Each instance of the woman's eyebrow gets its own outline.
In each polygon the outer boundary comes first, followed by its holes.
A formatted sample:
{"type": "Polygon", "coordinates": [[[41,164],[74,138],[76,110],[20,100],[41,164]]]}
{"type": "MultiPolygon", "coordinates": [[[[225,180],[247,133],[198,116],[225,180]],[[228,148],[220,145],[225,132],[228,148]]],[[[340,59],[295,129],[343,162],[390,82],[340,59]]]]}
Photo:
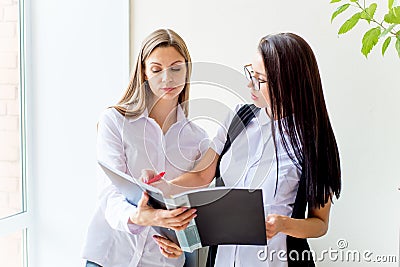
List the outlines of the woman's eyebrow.
{"type": "Polygon", "coordinates": [[[261,76],[264,76],[266,79],[266,74],[265,74],[258,72],[254,71],[255,73],[261,76]]]}
{"type": "Polygon", "coordinates": [[[171,64],[170,65],[170,66],[174,65],[178,63],[183,63],[183,61],[182,60],[178,60],[176,61],[171,64]]]}
{"type": "MultiPolygon", "coordinates": [[[[183,61],[182,60],[178,60],[169,65],[171,66],[178,63],[183,63],[183,61]]],[[[154,64],[157,65],[162,66],[162,64],[157,62],[150,62],[150,64],[154,64]]]]}

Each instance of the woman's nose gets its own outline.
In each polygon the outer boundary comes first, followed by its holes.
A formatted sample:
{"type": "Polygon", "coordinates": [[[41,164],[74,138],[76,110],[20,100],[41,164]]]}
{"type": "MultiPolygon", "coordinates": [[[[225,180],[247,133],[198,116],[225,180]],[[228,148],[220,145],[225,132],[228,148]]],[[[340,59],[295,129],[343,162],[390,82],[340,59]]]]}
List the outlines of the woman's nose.
{"type": "Polygon", "coordinates": [[[169,73],[171,72],[167,69],[167,70],[162,71],[162,80],[163,82],[167,82],[173,79],[170,77],[173,76],[169,73]]]}
{"type": "Polygon", "coordinates": [[[253,86],[252,81],[248,81],[247,87],[250,89],[254,89],[253,86]]]}
{"type": "Polygon", "coordinates": [[[163,70],[161,74],[162,81],[166,81],[167,79],[167,71],[165,70],[163,70]]]}

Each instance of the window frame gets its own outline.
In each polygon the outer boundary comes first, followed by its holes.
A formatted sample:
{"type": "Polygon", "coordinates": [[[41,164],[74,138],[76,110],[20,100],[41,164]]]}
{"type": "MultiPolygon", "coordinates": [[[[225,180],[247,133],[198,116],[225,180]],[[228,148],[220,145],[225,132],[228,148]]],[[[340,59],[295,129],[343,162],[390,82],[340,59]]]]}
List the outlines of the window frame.
{"type": "Polygon", "coordinates": [[[18,18],[17,25],[19,40],[19,94],[19,108],[20,112],[19,116],[20,136],[20,163],[21,185],[21,211],[6,217],[0,218],[0,238],[16,232],[22,231],[22,240],[21,253],[23,258],[22,261],[24,267],[28,266],[28,232],[32,227],[32,215],[30,211],[30,206],[32,198],[30,191],[27,185],[28,181],[27,177],[30,173],[27,169],[28,140],[27,135],[27,127],[26,84],[26,27],[25,0],[18,0],[18,18]]]}

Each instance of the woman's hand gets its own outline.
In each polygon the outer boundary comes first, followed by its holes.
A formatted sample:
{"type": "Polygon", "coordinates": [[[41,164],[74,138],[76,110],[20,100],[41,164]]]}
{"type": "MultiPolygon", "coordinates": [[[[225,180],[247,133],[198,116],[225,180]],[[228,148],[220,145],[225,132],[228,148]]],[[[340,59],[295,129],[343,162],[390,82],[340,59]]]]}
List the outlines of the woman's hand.
{"type": "MultiPolygon", "coordinates": [[[[173,184],[166,180],[162,178],[159,180],[148,184],[160,190],[164,195],[164,196],[168,196],[178,194],[189,190],[194,188],[189,188],[176,185],[173,184]]],[[[141,173],[141,180],[146,183],[147,183],[157,175],[157,173],[152,170],[144,169],[143,169],[141,173]]]]}
{"type": "Polygon", "coordinates": [[[196,209],[181,208],[170,210],[155,209],[147,205],[149,198],[148,193],[144,192],[138,204],[136,212],[130,216],[130,222],[138,225],[145,226],[158,226],[167,228],[175,230],[182,230],[186,228],[192,219],[196,217],[196,209]]]}
{"type": "Polygon", "coordinates": [[[146,183],[150,180],[155,176],[156,176],[156,172],[154,170],[146,169],[142,169],[141,174],[141,180],[145,183],[146,183]]]}
{"type": "Polygon", "coordinates": [[[270,239],[280,232],[284,231],[285,227],[285,221],[289,218],[286,216],[275,214],[269,214],[266,218],[266,223],[265,221],[266,227],[266,231],[267,239],[270,239]]]}
{"type": "Polygon", "coordinates": [[[183,252],[179,246],[166,238],[160,236],[154,235],[153,238],[158,245],[159,245],[161,253],[166,257],[169,258],[179,258],[182,254],[183,252]]]}

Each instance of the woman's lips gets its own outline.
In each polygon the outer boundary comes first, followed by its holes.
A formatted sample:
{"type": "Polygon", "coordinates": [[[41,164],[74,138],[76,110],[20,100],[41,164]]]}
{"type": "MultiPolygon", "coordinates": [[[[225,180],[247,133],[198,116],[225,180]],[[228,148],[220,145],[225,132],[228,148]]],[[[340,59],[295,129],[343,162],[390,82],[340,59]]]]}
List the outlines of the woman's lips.
{"type": "Polygon", "coordinates": [[[258,97],[251,93],[251,97],[253,100],[257,100],[258,98],[258,97]]]}
{"type": "Polygon", "coordinates": [[[167,87],[166,88],[162,88],[160,89],[166,92],[169,92],[174,90],[177,88],[175,87],[167,87]]]}

